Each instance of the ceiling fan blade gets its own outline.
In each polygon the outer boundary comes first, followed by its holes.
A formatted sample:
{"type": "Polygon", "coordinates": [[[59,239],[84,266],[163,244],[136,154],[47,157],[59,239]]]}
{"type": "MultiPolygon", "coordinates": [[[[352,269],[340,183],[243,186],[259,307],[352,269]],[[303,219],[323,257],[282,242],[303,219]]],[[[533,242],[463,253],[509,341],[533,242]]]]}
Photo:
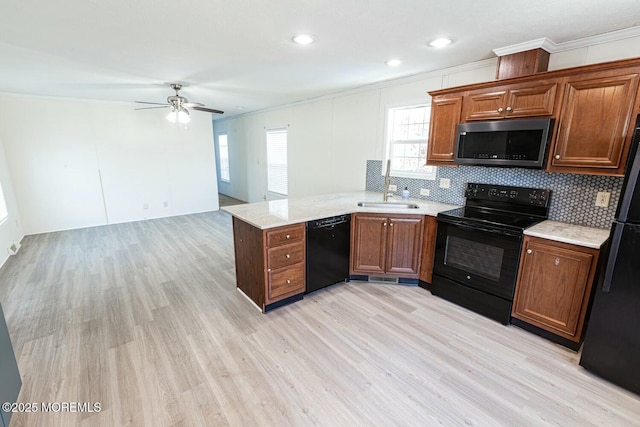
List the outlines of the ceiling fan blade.
{"type": "Polygon", "coordinates": [[[168,105],[164,105],[162,106],[146,107],[136,108],[133,110],[140,110],[153,109],[166,108],[170,106],[168,105]]]}
{"type": "Polygon", "coordinates": [[[200,107],[204,107],[204,104],[196,102],[187,102],[182,104],[185,107],[189,108],[200,107]]]}
{"type": "Polygon", "coordinates": [[[166,106],[166,103],[159,103],[151,102],[137,101],[133,101],[136,103],[146,104],[157,105],[161,105],[166,106]]]}
{"type": "Polygon", "coordinates": [[[220,110],[218,110],[202,107],[192,107],[193,110],[201,111],[218,114],[224,114],[224,112],[220,110]]]}

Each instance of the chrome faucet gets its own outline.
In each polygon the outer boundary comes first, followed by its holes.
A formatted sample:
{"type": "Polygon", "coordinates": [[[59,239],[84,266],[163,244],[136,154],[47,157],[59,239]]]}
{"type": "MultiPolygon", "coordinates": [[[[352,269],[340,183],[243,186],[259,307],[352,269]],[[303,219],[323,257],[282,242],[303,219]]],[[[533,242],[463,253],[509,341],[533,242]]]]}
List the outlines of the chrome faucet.
{"type": "MultiPolygon", "coordinates": [[[[390,174],[391,160],[390,158],[387,162],[385,176],[385,185],[383,195],[383,201],[385,202],[388,200],[390,183],[390,174]]],[[[390,194],[393,195],[393,193],[390,194]]]]}

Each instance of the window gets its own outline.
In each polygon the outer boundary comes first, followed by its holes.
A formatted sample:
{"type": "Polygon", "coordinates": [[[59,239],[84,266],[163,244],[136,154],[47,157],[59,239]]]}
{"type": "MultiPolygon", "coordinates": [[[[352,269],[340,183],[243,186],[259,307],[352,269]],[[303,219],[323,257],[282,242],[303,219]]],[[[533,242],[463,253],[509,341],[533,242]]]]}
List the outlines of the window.
{"type": "Polygon", "coordinates": [[[395,176],[434,180],[436,176],[436,167],[426,165],[427,141],[429,129],[430,105],[421,104],[388,109],[387,126],[387,159],[391,159],[391,174],[395,176]]]}
{"type": "Polygon", "coordinates": [[[222,181],[229,182],[230,180],[229,158],[228,145],[228,139],[227,134],[218,134],[218,146],[220,166],[220,177],[222,181]]]}
{"type": "Polygon", "coordinates": [[[4,222],[7,218],[8,217],[8,213],[4,196],[1,184],[0,185],[0,223],[4,222]]]}
{"type": "Polygon", "coordinates": [[[267,150],[268,192],[275,193],[281,195],[288,195],[288,178],[287,155],[287,129],[274,129],[266,131],[267,150]]]}

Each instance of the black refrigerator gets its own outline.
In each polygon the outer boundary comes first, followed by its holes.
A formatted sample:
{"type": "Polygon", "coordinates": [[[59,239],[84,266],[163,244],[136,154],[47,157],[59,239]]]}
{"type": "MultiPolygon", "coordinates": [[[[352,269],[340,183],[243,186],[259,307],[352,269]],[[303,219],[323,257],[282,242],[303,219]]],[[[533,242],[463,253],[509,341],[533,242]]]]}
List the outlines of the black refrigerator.
{"type": "Polygon", "coordinates": [[[609,251],[603,276],[596,292],[584,342],[580,365],[597,375],[640,395],[640,151],[638,147],[640,140],[640,115],[636,125],[620,201],[612,227],[609,242],[609,251]]]}

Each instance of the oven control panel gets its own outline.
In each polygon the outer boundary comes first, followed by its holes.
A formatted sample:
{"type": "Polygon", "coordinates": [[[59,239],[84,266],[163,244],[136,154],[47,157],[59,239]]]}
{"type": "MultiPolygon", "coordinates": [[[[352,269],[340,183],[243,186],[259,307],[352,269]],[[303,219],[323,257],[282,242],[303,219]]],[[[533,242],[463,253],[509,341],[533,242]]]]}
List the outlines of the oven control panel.
{"type": "Polygon", "coordinates": [[[549,202],[550,194],[550,190],[546,189],[540,189],[524,187],[505,186],[490,184],[468,183],[465,193],[465,198],[473,200],[492,200],[506,202],[514,204],[526,205],[542,207],[547,207],[549,202]]]}

